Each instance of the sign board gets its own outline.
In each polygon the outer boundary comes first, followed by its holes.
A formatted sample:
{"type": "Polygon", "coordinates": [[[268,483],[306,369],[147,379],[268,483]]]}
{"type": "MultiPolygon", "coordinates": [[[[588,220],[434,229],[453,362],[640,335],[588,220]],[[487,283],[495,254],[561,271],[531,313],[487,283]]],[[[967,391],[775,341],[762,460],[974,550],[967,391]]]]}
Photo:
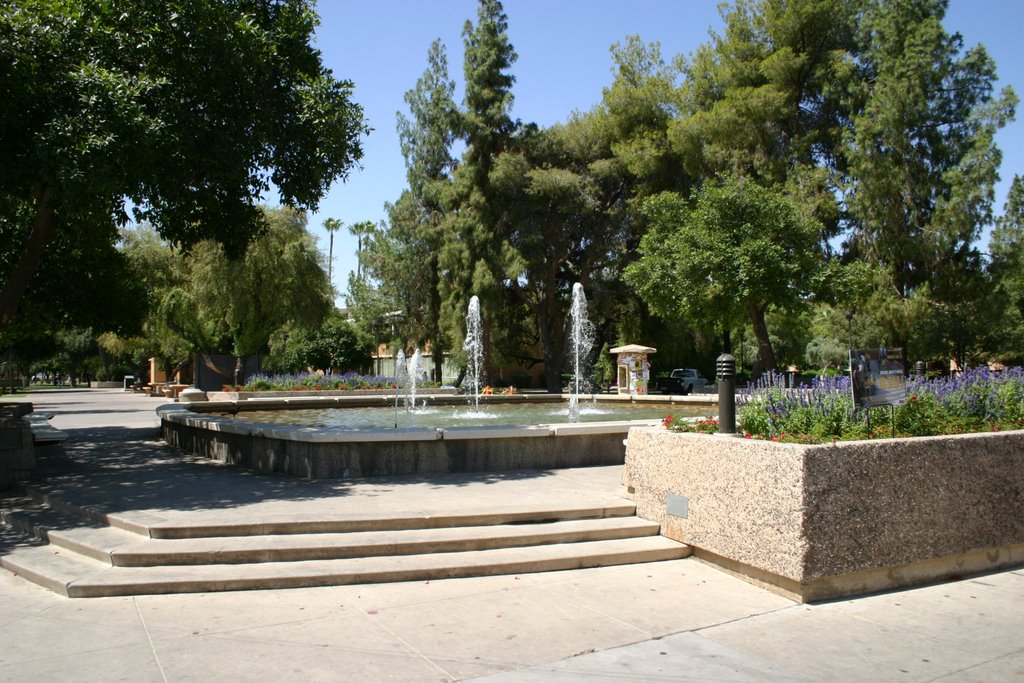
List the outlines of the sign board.
{"type": "Polygon", "coordinates": [[[905,381],[905,357],[903,348],[886,349],[881,347],[873,349],[850,349],[850,365],[854,405],[865,408],[887,405],[898,405],[906,402],[907,393],[905,381]]]}

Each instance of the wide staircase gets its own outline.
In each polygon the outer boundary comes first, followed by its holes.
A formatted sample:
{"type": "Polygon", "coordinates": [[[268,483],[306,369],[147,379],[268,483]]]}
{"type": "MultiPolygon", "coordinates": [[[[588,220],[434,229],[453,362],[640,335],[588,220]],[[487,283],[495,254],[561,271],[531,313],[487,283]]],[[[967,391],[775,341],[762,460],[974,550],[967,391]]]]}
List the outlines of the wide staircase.
{"type": "Polygon", "coordinates": [[[24,536],[22,542],[10,543],[0,558],[0,565],[22,577],[69,597],[90,597],[304,587],[423,580],[564,570],[677,559],[690,555],[690,548],[658,535],[659,525],[635,517],[635,507],[626,501],[560,507],[526,505],[467,514],[402,515],[359,518],[286,518],[193,520],[186,524],[144,523],[70,503],[31,485],[19,496],[0,499],[0,516],[8,529],[24,536]]]}

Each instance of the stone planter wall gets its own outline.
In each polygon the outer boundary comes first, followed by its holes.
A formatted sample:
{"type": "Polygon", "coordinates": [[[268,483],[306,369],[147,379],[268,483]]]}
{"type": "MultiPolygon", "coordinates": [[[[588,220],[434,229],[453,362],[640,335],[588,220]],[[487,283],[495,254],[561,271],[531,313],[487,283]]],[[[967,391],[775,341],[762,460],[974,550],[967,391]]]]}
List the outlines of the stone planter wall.
{"type": "MultiPolygon", "coordinates": [[[[341,478],[467,472],[492,472],[523,469],[543,469],[622,464],[624,456],[623,440],[630,426],[630,422],[590,422],[558,425],[377,429],[312,428],[288,425],[239,422],[226,416],[193,411],[196,406],[169,405],[158,408],[164,441],[187,452],[269,473],[279,473],[311,478],[341,478]]],[[[197,404],[202,409],[211,408],[212,402],[197,404]]]]}
{"type": "MultiPolygon", "coordinates": [[[[354,389],[350,390],[300,390],[278,391],[207,391],[207,401],[232,401],[267,398],[333,397],[356,396],[392,396],[393,392],[382,389],[354,389]]],[[[424,395],[457,395],[457,390],[453,388],[432,388],[420,391],[424,395]]]]}
{"type": "Polygon", "coordinates": [[[19,479],[29,476],[36,465],[34,446],[31,425],[23,418],[32,412],[33,408],[31,403],[0,402],[0,491],[15,487],[19,479]]]}
{"type": "Polygon", "coordinates": [[[817,600],[884,589],[1024,563],[1024,432],[1016,432],[857,442],[806,446],[705,435],[672,433],[660,428],[634,428],[629,433],[623,479],[633,492],[640,516],[661,522],[663,534],[693,546],[696,555],[801,600],[817,600]]]}

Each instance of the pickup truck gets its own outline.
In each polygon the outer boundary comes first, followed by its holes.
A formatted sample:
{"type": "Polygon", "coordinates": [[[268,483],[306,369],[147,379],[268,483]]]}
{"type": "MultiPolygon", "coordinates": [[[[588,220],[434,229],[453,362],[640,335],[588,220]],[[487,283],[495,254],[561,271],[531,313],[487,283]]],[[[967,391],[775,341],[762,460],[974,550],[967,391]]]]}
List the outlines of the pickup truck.
{"type": "Polygon", "coordinates": [[[696,389],[703,389],[709,382],[694,368],[679,368],[673,370],[668,378],[654,378],[652,390],[665,394],[686,395],[691,393],[696,389]]]}

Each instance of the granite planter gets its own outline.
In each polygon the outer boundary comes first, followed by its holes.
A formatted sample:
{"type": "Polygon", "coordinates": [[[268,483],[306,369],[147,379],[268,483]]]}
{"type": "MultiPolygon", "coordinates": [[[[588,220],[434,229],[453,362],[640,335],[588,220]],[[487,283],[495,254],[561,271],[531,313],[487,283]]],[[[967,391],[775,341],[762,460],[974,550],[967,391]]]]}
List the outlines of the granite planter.
{"type": "Polygon", "coordinates": [[[695,555],[803,602],[876,591],[1024,564],[1024,431],[838,443],[808,446],[637,427],[629,431],[623,479],[633,494],[640,516],[662,523],[662,534],[693,546],[695,555]]]}
{"type": "MultiPolygon", "coordinates": [[[[281,398],[334,397],[370,397],[393,396],[395,390],[379,389],[319,390],[297,390],[259,391],[206,391],[208,401],[234,401],[256,399],[281,398]]],[[[441,387],[421,390],[422,395],[457,395],[457,389],[441,387]]]]}

